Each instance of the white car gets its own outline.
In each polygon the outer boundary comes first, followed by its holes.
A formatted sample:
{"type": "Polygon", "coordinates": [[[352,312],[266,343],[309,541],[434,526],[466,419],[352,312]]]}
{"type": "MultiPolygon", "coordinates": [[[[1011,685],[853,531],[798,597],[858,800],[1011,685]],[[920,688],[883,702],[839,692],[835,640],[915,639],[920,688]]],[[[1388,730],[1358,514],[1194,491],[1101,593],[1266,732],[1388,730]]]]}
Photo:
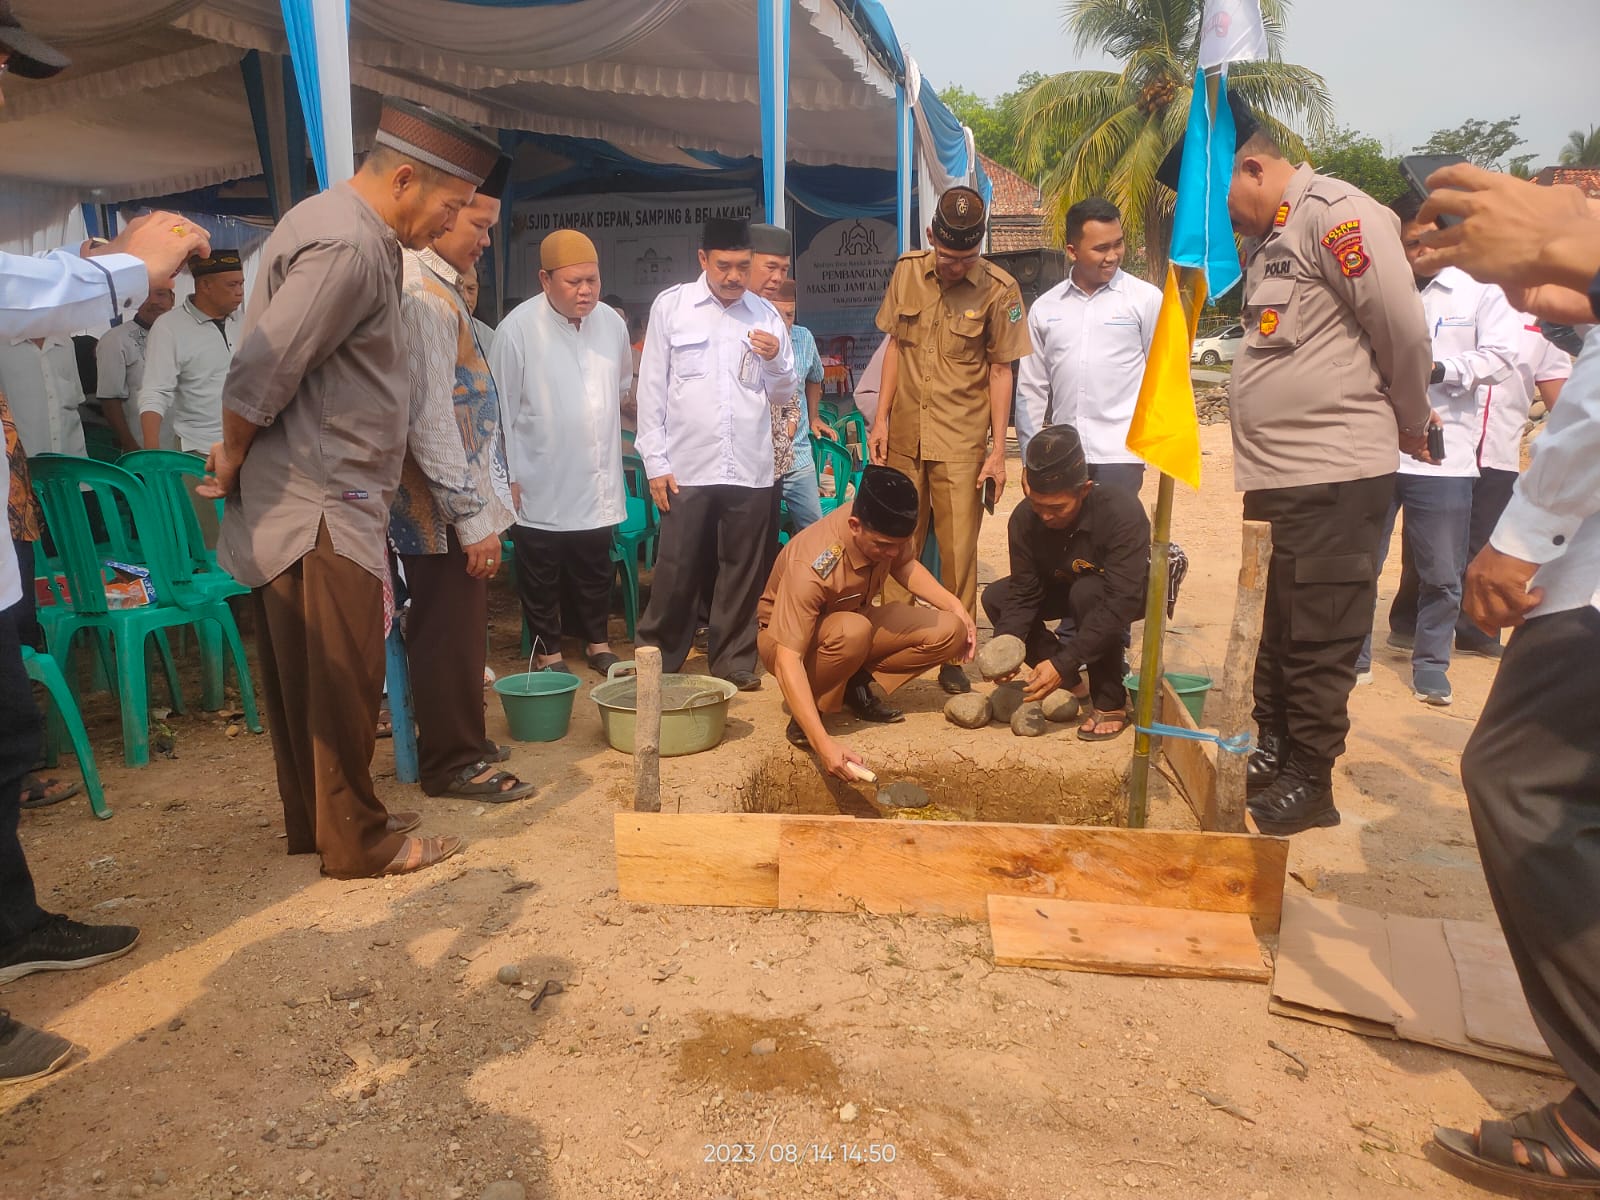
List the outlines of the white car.
{"type": "Polygon", "coordinates": [[[1237,324],[1226,327],[1217,334],[1197,339],[1193,347],[1192,362],[1208,367],[1214,367],[1225,362],[1232,362],[1235,358],[1243,337],[1243,326],[1237,324]]]}

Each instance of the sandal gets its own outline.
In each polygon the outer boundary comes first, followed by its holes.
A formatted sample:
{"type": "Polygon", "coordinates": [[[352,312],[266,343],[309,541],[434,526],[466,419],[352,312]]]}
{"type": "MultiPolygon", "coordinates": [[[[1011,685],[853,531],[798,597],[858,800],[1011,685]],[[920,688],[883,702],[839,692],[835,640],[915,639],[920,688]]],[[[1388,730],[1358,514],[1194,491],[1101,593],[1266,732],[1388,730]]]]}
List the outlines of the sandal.
{"type": "Polygon", "coordinates": [[[393,734],[393,725],[391,713],[386,702],[380,709],[376,730],[377,739],[391,738],[393,734]]]}
{"type": "Polygon", "coordinates": [[[1482,1121],[1476,1134],[1441,1127],[1434,1131],[1433,1144],[1445,1157],[1447,1169],[1474,1177],[1551,1193],[1595,1193],[1600,1190],[1600,1168],[1576,1146],[1556,1117],[1556,1104],[1522,1113],[1509,1121],[1494,1120],[1482,1121]],[[1521,1142],[1530,1161],[1526,1164],[1516,1162],[1515,1143],[1521,1142]],[[1555,1175],[1550,1169],[1557,1164],[1565,1175],[1555,1175]]]}
{"type": "Polygon", "coordinates": [[[524,782],[509,772],[494,770],[488,761],[481,760],[458,772],[450,786],[439,794],[447,797],[480,800],[491,803],[507,803],[534,794],[538,785],[524,782]],[[487,779],[480,780],[475,777],[493,770],[487,779]]]}
{"type": "Polygon", "coordinates": [[[74,781],[32,775],[24,780],[21,790],[20,807],[26,809],[40,808],[56,804],[79,794],[82,789],[80,784],[74,781]]]}
{"type": "Polygon", "coordinates": [[[390,862],[379,874],[384,876],[410,873],[436,864],[450,857],[462,848],[463,840],[458,836],[406,837],[390,862]]]}
{"type": "Polygon", "coordinates": [[[622,660],[614,653],[608,651],[586,656],[587,665],[601,676],[606,676],[611,667],[622,660]]]}
{"type": "Polygon", "coordinates": [[[1105,712],[1093,709],[1091,716],[1079,727],[1077,736],[1081,740],[1088,742],[1096,742],[1112,740],[1118,737],[1128,729],[1133,722],[1126,710],[1105,712]],[[1099,732],[1098,726],[1115,722],[1116,728],[1109,732],[1099,732]]]}
{"type": "Polygon", "coordinates": [[[387,818],[386,829],[388,833],[407,833],[419,826],[422,821],[422,813],[414,811],[397,811],[390,812],[387,818]]]}

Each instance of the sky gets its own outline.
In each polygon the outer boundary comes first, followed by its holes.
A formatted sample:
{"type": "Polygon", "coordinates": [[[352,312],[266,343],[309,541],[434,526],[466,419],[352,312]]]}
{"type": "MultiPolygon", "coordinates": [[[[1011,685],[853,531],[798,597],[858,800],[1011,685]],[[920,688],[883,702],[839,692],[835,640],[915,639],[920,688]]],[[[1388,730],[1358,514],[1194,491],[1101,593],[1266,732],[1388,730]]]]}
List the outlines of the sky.
{"type": "MultiPolygon", "coordinates": [[[[1471,118],[1493,121],[1520,114],[1519,131],[1527,142],[1512,154],[1535,153],[1535,167],[1552,164],[1571,130],[1600,124],[1600,0],[1297,0],[1288,22],[1285,58],[1319,72],[1328,83],[1339,122],[1378,138],[1395,153],[1407,153],[1437,129],[1454,127],[1471,118]]],[[[1062,28],[1060,0],[983,0],[976,8],[967,0],[884,0],[898,34],[936,89],[956,83],[988,98],[1012,89],[1020,73],[1108,67],[1108,60],[1078,56],[1062,28]],[[979,29],[972,25],[973,12],[981,12],[979,29]]]]}

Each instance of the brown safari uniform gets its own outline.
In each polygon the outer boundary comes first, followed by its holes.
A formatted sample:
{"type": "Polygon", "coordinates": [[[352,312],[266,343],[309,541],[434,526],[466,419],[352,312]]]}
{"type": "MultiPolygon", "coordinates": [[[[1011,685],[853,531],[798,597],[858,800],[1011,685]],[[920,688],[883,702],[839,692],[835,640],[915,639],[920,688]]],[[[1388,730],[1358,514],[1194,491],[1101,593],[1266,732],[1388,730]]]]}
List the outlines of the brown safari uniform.
{"type": "Polygon", "coordinates": [[[896,339],[899,353],[898,379],[890,413],[888,465],[906,474],[918,488],[919,516],[913,543],[920,551],[931,521],[940,548],[943,583],[976,618],[977,586],[977,539],[983,510],[978,481],[990,434],[990,365],[1012,363],[1032,352],[1020,291],[1009,273],[980,258],[960,281],[946,286],[938,279],[934,250],[908,252],[899,259],[875,321],[880,330],[896,339]]]}
{"type": "Polygon", "coordinates": [[[1302,165],[1287,189],[1272,230],[1251,253],[1245,270],[1244,346],[1234,366],[1231,417],[1237,487],[1245,492],[1244,517],[1271,522],[1273,545],[1265,620],[1255,676],[1255,720],[1262,733],[1288,737],[1290,771],[1323,780],[1344,748],[1357,656],[1371,623],[1376,594],[1377,553],[1393,490],[1398,431],[1421,432],[1429,417],[1427,386],[1432,360],[1431,339],[1395,215],[1358,189],[1302,165]]]}
{"type": "Polygon", "coordinates": [[[898,562],[870,563],[857,557],[848,526],[853,505],[837,509],[792,538],[780,553],[757,607],[758,651],[764,667],[774,674],[777,649],[784,646],[801,655],[819,712],[838,712],[849,680],[865,668],[888,694],[929,668],[959,657],[965,648],[965,626],[953,615],[930,608],[898,603],[873,605],[893,569],[914,557],[914,541],[908,541],[898,562]]]}

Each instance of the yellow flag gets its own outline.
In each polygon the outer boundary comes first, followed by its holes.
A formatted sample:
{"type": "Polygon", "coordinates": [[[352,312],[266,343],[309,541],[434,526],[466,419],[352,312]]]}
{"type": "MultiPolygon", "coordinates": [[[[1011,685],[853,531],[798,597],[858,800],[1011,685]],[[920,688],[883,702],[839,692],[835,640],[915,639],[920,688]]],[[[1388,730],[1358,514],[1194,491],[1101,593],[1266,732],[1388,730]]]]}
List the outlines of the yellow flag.
{"type": "Polygon", "coordinates": [[[1197,490],[1200,484],[1201,457],[1196,409],[1190,370],[1191,348],[1204,290],[1202,283],[1190,319],[1185,316],[1175,270],[1169,267],[1161,306],[1134,415],[1126,441],[1128,448],[1150,465],[1197,490]]]}

